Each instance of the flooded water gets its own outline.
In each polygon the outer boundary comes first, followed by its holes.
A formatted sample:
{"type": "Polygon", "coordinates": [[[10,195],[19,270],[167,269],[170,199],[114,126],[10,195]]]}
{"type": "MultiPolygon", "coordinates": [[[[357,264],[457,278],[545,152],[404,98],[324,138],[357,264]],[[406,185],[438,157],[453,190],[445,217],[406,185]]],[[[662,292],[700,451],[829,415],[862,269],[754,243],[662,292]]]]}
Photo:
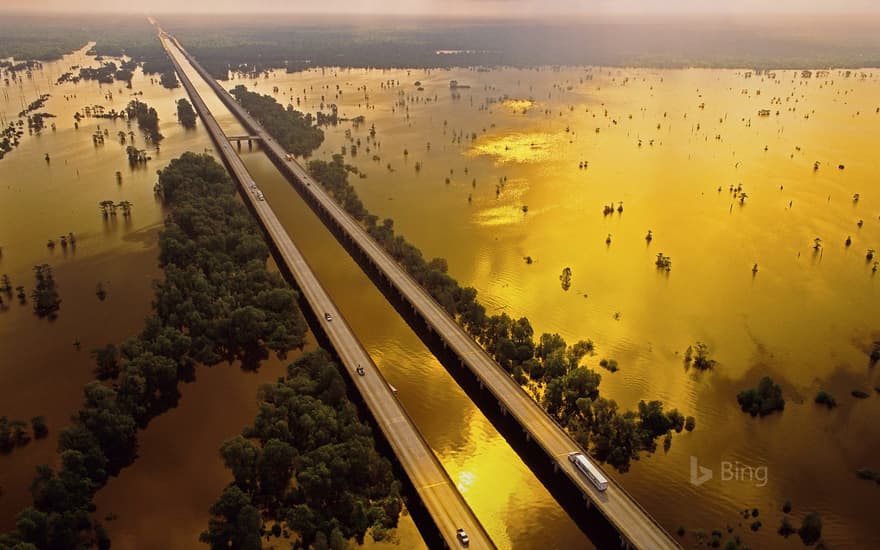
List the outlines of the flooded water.
{"type": "MultiPolygon", "coordinates": [[[[880,544],[871,522],[877,487],[854,476],[857,467],[875,467],[880,399],[871,389],[880,383],[864,352],[877,334],[877,282],[865,257],[868,248],[880,249],[880,204],[872,139],[880,122],[878,76],[802,78],[790,71],[746,79],[742,71],[591,69],[558,70],[434,71],[320,70],[259,80],[256,89],[315,111],[323,95],[347,117],[366,116],[364,125],[331,127],[318,157],[327,157],[360,138],[357,156],[345,158],[368,174],[353,181],[371,212],[394,218],[396,228],[428,256],[444,256],[458,281],[476,287],[490,310],[529,316],[537,332],[558,332],[568,340],[593,338],[600,357],[617,358],[621,371],[603,374],[602,394],[630,408],[640,399],[658,399],[698,419],[695,432],[676,436],[670,452],[644,458],[617,479],[669,530],[734,526],[752,547],[777,547],[781,502],[791,499],[796,519],[809,509],[822,512],[825,540],[836,547],[872,547],[880,544]],[[787,402],[785,413],[757,420],[739,412],[734,395],[767,373],[783,385],[787,402]],[[703,375],[685,372],[681,355],[695,341],[708,342],[718,366],[703,375]],[[721,460],[768,469],[768,484],[722,479],[721,460]],[[715,471],[715,479],[697,488],[688,482],[690,456],[715,471]],[[820,387],[835,393],[841,406],[829,412],[811,402],[820,387]],[[758,506],[765,527],[753,534],[738,512],[758,506]],[[658,251],[672,258],[671,272],[658,272],[653,263],[658,251]],[[566,265],[572,269],[572,289],[563,292],[558,276],[566,265]],[[366,138],[373,123],[380,146],[367,153],[366,138]],[[625,210],[603,217],[603,206],[620,201],[625,210]],[[748,197],[742,203],[728,189],[741,183],[748,197]],[[848,397],[857,387],[872,393],[865,401],[848,397]],[[450,79],[468,87],[449,90],[450,79]]],[[[126,123],[87,119],[74,131],[72,114],[87,104],[121,108],[131,99],[114,84],[112,101],[96,83],[50,85],[70,65],[87,61],[81,53],[46,67],[23,86],[30,101],[41,91],[54,94],[43,110],[56,115],[57,131],[30,138],[0,162],[0,267],[16,284],[32,285],[31,266],[51,262],[64,301],[57,321],[40,320],[16,302],[0,314],[0,414],[23,419],[42,413],[49,421],[51,436],[0,458],[0,530],[12,526],[14,513],[28,502],[27,487],[35,464],[54,460],[55,436],[81,402],[81,386],[90,379],[89,349],[136,333],[149,309],[162,210],[151,194],[156,170],[185,150],[202,151],[211,144],[200,128],[187,133],[176,124],[174,102],[184,91],[168,91],[137,73],[133,88],[159,112],[164,142],[146,169],[132,171],[115,135],[126,123]],[[104,223],[96,205],[105,198],[135,203],[130,222],[104,223]],[[46,240],[73,231],[78,237],[76,252],[46,249],[46,240]],[[110,133],[105,146],[94,148],[90,135],[100,122],[110,133]],[[105,303],[93,291],[99,280],[109,289],[105,303]]],[[[244,159],[280,218],[476,512],[500,548],[590,548],[587,539],[261,153],[245,148],[244,159]]],[[[183,386],[180,406],[153,421],[141,437],[140,459],[98,494],[98,514],[115,513],[120,518],[108,523],[116,548],[190,547],[207,523],[207,509],[228,479],[215,449],[254,418],[256,385],[277,376],[282,363],[272,360],[255,375],[224,365],[198,371],[196,383],[183,386]]],[[[242,131],[202,84],[200,90],[228,134],[242,131]]],[[[403,549],[423,545],[409,518],[403,518],[397,541],[403,549]]],[[[21,110],[12,89],[0,112],[21,110]]]]}
{"type": "MultiPolygon", "coordinates": [[[[476,287],[490,310],[528,316],[537,332],[558,332],[568,340],[593,338],[599,352],[587,362],[595,368],[602,357],[618,359],[621,372],[603,374],[601,393],[632,409],[640,399],[657,399],[697,418],[697,430],[675,437],[671,450],[642,460],[617,478],[670,530],[744,525],[745,539],[755,547],[777,546],[781,502],[792,500],[796,521],[809,509],[822,513],[827,543],[847,547],[880,545],[872,523],[877,487],[854,476],[856,468],[877,466],[878,435],[870,428],[880,417],[880,399],[873,390],[880,379],[867,360],[871,342],[878,339],[878,283],[866,251],[880,248],[880,191],[873,137],[880,126],[880,71],[802,75],[793,71],[747,75],[745,71],[576,68],[563,70],[318,70],[239,82],[314,112],[335,102],[342,118],[366,117],[359,127],[347,121],[329,130],[318,157],[326,158],[346,147],[346,160],[368,175],[352,179],[370,212],[395,219],[395,227],[429,257],[443,256],[460,283],[476,287]],[[782,385],[788,404],[783,414],[756,420],[739,411],[734,395],[766,374],[782,385]],[[698,340],[707,343],[718,363],[714,371],[698,374],[684,370],[683,351],[698,340]],[[698,487],[688,483],[691,456],[715,471],[715,480],[698,487]],[[743,469],[767,467],[768,483],[724,478],[724,468],[743,469]],[[765,528],[752,534],[739,512],[758,506],[765,528]],[[819,388],[836,395],[841,406],[831,412],[812,403],[819,388]],[[572,289],[563,291],[558,276],[566,265],[572,269],[572,289]],[[672,258],[669,273],[655,269],[657,252],[672,258]],[[849,397],[854,388],[871,393],[866,401],[849,397]],[[376,144],[366,141],[373,124],[376,144]]],[[[492,535],[510,527],[485,519],[492,535]]],[[[391,342],[370,349],[381,358],[391,342]]],[[[491,452],[476,461],[491,464],[491,452]]]]}
{"type": "MultiPolygon", "coordinates": [[[[159,276],[157,239],[163,213],[153,194],[155,171],[186,150],[202,150],[210,143],[202,130],[185,131],[176,123],[174,100],[183,96],[181,91],[168,91],[138,72],[132,90],[84,81],[55,86],[55,80],[72,66],[95,64],[82,50],[59,61],[46,64],[29,78],[5,88],[0,108],[5,118],[14,120],[22,102],[28,103],[44,92],[53,95],[40,111],[54,114],[40,135],[24,135],[21,146],[0,161],[0,272],[9,274],[13,286],[23,285],[29,294],[34,284],[32,266],[46,262],[52,266],[62,302],[57,320],[37,319],[28,303],[20,306],[14,294],[0,315],[0,414],[26,421],[37,414],[46,416],[51,436],[0,457],[0,529],[5,530],[14,525],[14,514],[31,501],[28,489],[36,464],[55,462],[56,437],[82,402],[82,386],[92,379],[90,349],[137,334],[150,310],[151,282],[159,276]],[[158,109],[165,141],[145,168],[131,169],[116,132],[129,130],[125,122],[86,118],[74,129],[74,113],[97,104],[120,111],[129,102],[132,92],[144,92],[137,97],[158,109]],[[103,219],[97,206],[101,200],[133,202],[132,216],[103,219]],[[72,232],[76,237],[76,246],[48,248],[47,241],[72,232]],[[104,145],[95,146],[91,136],[100,127],[109,131],[104,145]],[[99,281],[107,291],[106,301],[95,296],[99,281]],[[121,172],[121,183],[117,183],[116,172],[121,172]]],[[[134,126],[136,146],[145,147],[143,138],[134,126]]]]}
{"type": "MultiPolygon", "coordinates": [[[[37,319],[29,304],[19,306],[15,297],[0,313],[0,415],[27,421],[38,414],[46,416],[51,435],[0,457],[0,531],[14,527],[16,513],[30,503],[29,485],[38,464],[56,463],[57,435],[82,403],[82,386],[92,379],[91,349],[112,342],[117,343],[139,332],[152,300],[152,281],[162,276],[157,264],[158,236],[164,212],[152,193],[157,171],[185,151],[214,151],[209,137],[199,126],[188,132],[176,123],[176,100],[186,96],[182,89],[168,91],[136,71],[132,91],[85,81],[54,86],[55,79],[72,66],[93,63],[84,50],[55,63],[49,63],[14,90],[10,88],[0,111],[8,118],[18,113],[21,95],[28,103],[41,93],[53,94],[42,111],[56,115],[54,132],[47,127],[40,136],[24,136],[21,146],[0,161],[0,273],[8,273],[14,286],[33,287],[32,266],[46,262],[52,265],[63,303],[55,321],[37,319]],[[146,167],[132,170],[115,133],[130,130],[124,122],[86,118],[74,129],[73,115],[86,106],[103,105],[106,110],[124,108],[133,93],[159,111],[160,129],[165,138],[146,167]],[[103,220],[97,204],[103,199],[134,202],[132,217],[103,220]],[[48,249],[45,242],[73,231],[77,247],[48,249]],[[104,145],[95,147],[91,136],[98,127],[109,129],[104,145]],[[99,301],[94,292],[99,281],[107,290],[106,301],[99,301]],[[122,184],[117,183],[115,172],[122,171],[122,184]]],[[[241,372],[235,364],[197,369],[195,383],[182,385],[180,405],[154,420],[139,436],[139,458],[96,495],[97,517],[116,516],[105,522],[116,549],[198,547],[198,534],[208,526],[208,509],[231,478],[217,452],[222,441],[239,433],[257,414],[257,386],[277,379],[296,353],[283,362],[275,358],[265,361],[257,373],[241,372]]],[[[411,517],[404,516],[390,543],[413,549],[423,544],[411,517]]],[[[242,132],[229,115],[217,117],[232,131],[242,132]]],[[[136,146],[146,147],[135,123],[136,146]]],[[[367,541],[366,548],[390,546],[367,541]]]]}

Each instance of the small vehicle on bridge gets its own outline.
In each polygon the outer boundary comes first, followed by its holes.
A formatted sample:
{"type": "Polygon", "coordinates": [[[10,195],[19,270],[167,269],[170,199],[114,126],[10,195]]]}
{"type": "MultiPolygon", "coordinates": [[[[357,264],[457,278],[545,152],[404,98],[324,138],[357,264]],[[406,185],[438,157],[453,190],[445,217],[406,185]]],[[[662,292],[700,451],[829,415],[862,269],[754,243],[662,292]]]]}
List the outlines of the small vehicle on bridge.
{"type": "Polygon", "coordinates": [[[324,315],[325,320],[329,322],[332,321],[333,317],[332,316],[329,312],[325,312],[324,315]]]}
{"type": "Polygon", "coordinates": [[[358,375],[363,376],[365,375],[365,370],[362,366],[358,365],[356,368],[356,371],[358,375]]]}
{"type": "Polygon", "coordinates": [[[584,454],[577,452],[573,452],[568,455],[569,459],[586,478],[600,491],[605,491],[608,486],[608,481],[597,467],[590,462],[584,454]]]}
{"type": "Polygon", "coordinates": [[[458,539],[462,546],[467,547],[469,546],[469,537],[466,532],[462,528],[458,528],[456,534],[457,539],[458,539]]]}

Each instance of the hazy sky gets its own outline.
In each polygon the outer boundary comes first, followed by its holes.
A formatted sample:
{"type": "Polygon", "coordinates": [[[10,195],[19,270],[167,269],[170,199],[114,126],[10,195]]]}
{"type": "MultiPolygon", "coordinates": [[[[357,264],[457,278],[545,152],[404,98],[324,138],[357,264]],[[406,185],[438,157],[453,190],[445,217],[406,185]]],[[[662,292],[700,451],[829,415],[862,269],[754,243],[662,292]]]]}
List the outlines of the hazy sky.
{"type": "Polygon", "coordinates": [[[144,2],[127,2],[123,0],[0,0],[0,11],[48,11],[57,12],[116,11],[143,12],[147,5],[152,13],[189,12],[228,13],[291,12],[313,13],[390,14],[492,15],[499,16],[571,14],[592,15],[631,13],[703,13],[726,14],[779,12],[787,13],[880,13],[880,1],[876,0],[316,0],[148,0],[144,2]]]}

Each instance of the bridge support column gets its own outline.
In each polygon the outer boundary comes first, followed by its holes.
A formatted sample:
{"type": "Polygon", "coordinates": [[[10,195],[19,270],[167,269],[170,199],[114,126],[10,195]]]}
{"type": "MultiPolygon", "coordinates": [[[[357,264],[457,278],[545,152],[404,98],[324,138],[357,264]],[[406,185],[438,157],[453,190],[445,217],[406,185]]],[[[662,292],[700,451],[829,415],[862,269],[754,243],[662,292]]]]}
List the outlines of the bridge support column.
{"type": "Polygon", "coordinates": [[[251,139],[249,139],[247,140],[248,144],[248,150],[251,151],[253,150],[253,144],[251,139]]]}
{"type": "Polygon", "coordinates": [[[239,140],[236,141],[238,151],[241,151],[241,141],[239,140]]]}

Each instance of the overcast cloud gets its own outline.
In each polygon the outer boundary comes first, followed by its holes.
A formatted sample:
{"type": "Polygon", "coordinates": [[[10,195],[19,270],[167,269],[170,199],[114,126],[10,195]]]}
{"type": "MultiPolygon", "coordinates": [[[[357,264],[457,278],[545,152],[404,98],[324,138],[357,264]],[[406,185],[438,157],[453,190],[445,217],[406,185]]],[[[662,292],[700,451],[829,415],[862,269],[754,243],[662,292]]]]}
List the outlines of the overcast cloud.
{"type": "Polygon", "coordinates": [[[0,11],[81,12],[145,12],[146,8],[152,13],[304,13],[480,15],[507,16],[575,14],[582,15],[604,15],[642,13],[651,14],[736,14],[777,12],[786,13],[880,13],[880,1],[876,0],[320,0],[316,1],[294,0],[151,0],[145,2],[127,2],[123,0],[0,0],[0,11]]]}

